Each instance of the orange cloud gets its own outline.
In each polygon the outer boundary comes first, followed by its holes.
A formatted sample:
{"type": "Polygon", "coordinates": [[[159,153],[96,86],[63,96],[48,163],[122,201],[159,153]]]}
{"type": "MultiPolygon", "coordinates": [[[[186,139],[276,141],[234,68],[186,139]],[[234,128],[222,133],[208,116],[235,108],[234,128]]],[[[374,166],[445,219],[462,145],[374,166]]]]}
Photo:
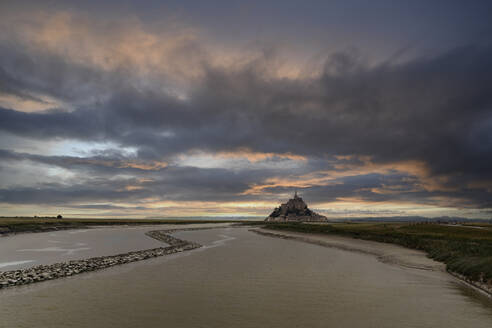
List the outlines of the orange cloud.
{"type": "Polygon", "coordinates": [[[143,170],[159,170],[167,167],[168,163],[166,162],[153,161],[149,162],[145,162],[147,163],[141,162],[123,162],[116,166],[116,167],[121,168],[133,168],[143,170]]]}
{"type": "Polygon", "coordinates": [[[75,158],[70,158],[65,161],[72,165],[83,164],[87,164],[101,166],[117,168],[131,168],[143,170],[149,170],[153,171],[162,169],[168,166],[168,162],[152,161],[147,162],[129,161],[121,161],[111,160],[97,159],[75,158]]]}
{"type": "MultiPolygon", "coordinates": [[[[297,188],[307,188],[315,186],[326,186],[340,183],[335,180],[346,177],[372,174],[374,173],[386,175],[398,172],[417,177],[416,187],[412,191],[424,190],[429,191],[454,191],[455,189],[445,185],[449,180],[448,176],[432,176],[425,162],[413,160],[381,164],[373,162],[370,156],[336,156],[336,160],[348,160],[357,159],[359,163],[343,163],[333,162],[334,170],[324,170],[302,175],[285,177],[274,177],[266,179],[263,183],[253,185],[242,194],[258,195],[264,193],[266,189],[278,187],[297,188]]],[[[402,188],[386,186],[382,188],[377,188],[371,191],[378,193],[395,194],[399,192],[402,188]]]]}
{"type": "Polygon", "coordinates": [[[299,176],[295,176],[284,178],[274,177],[266,179],[263,184],[252,185],[249,189],[242,193],[244,195],[259,195],[265,193],[265,189],[280,187],[295,188],[307,188],[315,186],[325,186],[329,185],[340,184],[338,182],[332,181],[336,179],[327,175],[322,175],[321,172],[316,172],[308,174],[299,176]]]}
{"type": "Polygon", "coordinates": [[[178,23],[176,19],[168,17],[166,26],[156,31],[150,31],[135,15],[117,19],[113,17],[106,20],[99,19],[79,12],[65,11],[45,12],[25,12],[21,14],[16,13],[2,18],[1,27],[16,26],[14,38],[32,49],[39,49],[62,56],[73,62],[96,67],[105,70],[112,70],[130,66],[137,74],[161,73],[178,80],[200,76],[202,72],[201,63],[201,58],[194,58],[195,51],[186,53],[183,49],[193,46],[199,35],[198,29],[178,23]]]}
{"type": "Polygon", "coordinates": [[[290,160],[299,161],[305,161],[308,159],[304,156],[293,154],[289,152],[285,153],[277,153],[267,152],[269,153],[261,152],[255,152],[247,148],[242,148],[235,151],[225,151],[216,153],[214,156],[225,158],[233,158],[231,159],[245,158],[252,163],[254,163],[274,158],[286,159],[290,160]]]}
{"type": "Polygon", "coordinates": [[[200,28],[189,23],[184,24],[171,14],[165,17],[159,27],[154,26],[150,28],[136,16],[127,15],[123,18],[110,17],[102,19],[79,12],[61,10],[54,12],[43,11],[1,14],[0,27],[3,31],[12,31],[11,26],[16,26],[13,35],[5,33],[4,38],[20,41],[27,47],[34,50],[41,50],[59,55],[73,62],[95,67],[106,71],[119,69],[123,67],[144,78],[151,74],[163,76],[175,82],[180,86],[164,90],[182,96],[183,90],[190,82],[203,77],[209,67],[218,67],[230,70],[242,70],[253,62],[266,78],[286,78],[291,79],[306,78],[320,73],[321,69],[315,73],[305,69],[297,59],[266,55],[263,48],[247,49],[241,47],[219,44],[210,39],[200,28]]]}
{"type": "Polygon", "coordinates": [[[0,90],[0,106],[13,109],[20,111],[27,112],[33,112],[56,108],[70,108],[69,105],[50,97],[43,95],[38,95],[35,97],[28,99],[19,96],[6,94],[2,94],[0,90]]]}
{"type": "Polygon", "coordinates": [[[145,188],[141,186],[129,185],[127,186],[125,186],[124,190],[129,191],[141,190],[145,188]]]}

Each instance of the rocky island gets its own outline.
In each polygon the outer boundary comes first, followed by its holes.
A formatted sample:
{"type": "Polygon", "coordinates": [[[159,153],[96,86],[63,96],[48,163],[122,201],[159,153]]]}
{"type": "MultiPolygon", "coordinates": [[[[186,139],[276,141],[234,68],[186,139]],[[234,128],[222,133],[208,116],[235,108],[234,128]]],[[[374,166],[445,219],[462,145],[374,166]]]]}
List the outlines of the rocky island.
{"type": "Polygon", "coordinates": [[[324,222],[328,221],[326,217],[318,214],[310,210],[305,203],[302,198],[297,195],[297,192],[295,192],[294,198],[288,200],[288,202],[283,204],[279,207],[275,208],[273,212],[264,220],[270,222],[282,222],[286,221],[293,222],[302,222],[306,221],[311,222],[324,222]]]}

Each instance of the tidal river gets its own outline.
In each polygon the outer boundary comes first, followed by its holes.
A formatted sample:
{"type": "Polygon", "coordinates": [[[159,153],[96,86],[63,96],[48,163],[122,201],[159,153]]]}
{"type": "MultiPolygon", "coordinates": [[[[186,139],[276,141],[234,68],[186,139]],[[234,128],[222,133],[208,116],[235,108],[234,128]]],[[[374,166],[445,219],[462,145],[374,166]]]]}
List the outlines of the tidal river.
{"type": "MultiPolygon", "coordinates": [[[[255,234],[244,228],[218,228],[220,229],[179,232],[174,236],[205,245],[200,249],[52,281],[0,290],[0,327],[283,327],[488,327],[492,327],[492,300],[458,282],[444,272],[416,269],[378,261],[376,256],[255,234]]],[[[105,237],[111,242],[111,234],[105,237]]]]}

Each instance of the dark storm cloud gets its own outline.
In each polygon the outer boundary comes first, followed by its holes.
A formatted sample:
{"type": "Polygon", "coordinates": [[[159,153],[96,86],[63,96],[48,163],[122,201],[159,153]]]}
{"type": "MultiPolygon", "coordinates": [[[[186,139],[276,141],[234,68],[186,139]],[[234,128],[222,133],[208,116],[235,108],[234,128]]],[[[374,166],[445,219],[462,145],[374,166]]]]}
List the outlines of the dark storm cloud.
{"type": "MultiPolygon", "coordinates": [[[[94,164],[94,159],[80,159],[73,164],[77,158],[56,156],[49,157],[2,151],[0,157],[2,163],[28,160],[33,162],[53,165],[69,169],[78,174],[77,183],[45,183],[41,186],[25,187],[16,186],[0,190],[0,202],[15,204],[36,204],[67,205],[75,201],[81,203],[98,203],[102,200],[112,202],[128,202],[138,204],[144,199],[151,198],[155,200],[228,202],[235,201],[256,201],[259,195],[245,193],[252,185],[274,176],[280,177],[292,175],[293,170],[263,169],[234,171],[226,169],[208,169],[192,167],[182,167],[170,166],[157,171],[132,169],[94,164]],[[132,177],[118,177],[121,173],[132,174],[132,177]]],[[[406,175],[396,175],[367,174],[336,179],[329,185],[312,186],[308,188],[297,188],[310,202],[329,202],[341,197],[355,197],[369,201],[384,201],[393,199],[406,200],[415,200],[430,193],[405,193],[412,186],[400,187],[407,177],[406,175]],[[371,188],[379,188],[397,186],[399,194],[381,195],[370,192],[371,188]]],[[[277,195],[281,193],[291,193],[291,186],[265,188],[261,199],[268,201],[280,201],[277,195]]],[[[117,161],[106,158],[105,161],[117,161]]],[[[304,168],[305,173],[310,170],[304,168]]]]}
{"type": "MultiPolygon", "coordinates": [[[[326,185],[311,186],[306,188],[297,188],[298,192],[311,201],[316,203],[333,202],[341,198],[352,198],[376,202],[392,200],[398,200],[413,201],[425,196],[429,197],[429,194],[417,193],[411,191],[413,184],[408,182],[408,175],[398,174],[372,174],[364,174],[339,178],[326,185]],[[388,188],[393,188],[388,194],[374,193],[374,189],[383,189],[388,188]]],[[[264,190],[271,193],[290,193],[293,188],[285,187],[271,187],[264,190]]]]}
{"type": "Polygon", "coordinates": [[[163,162],[153,162],[151,161],[143,162],[133,157],[126,157],[120,153],[110,152],[111,156],[92,156],[88,157],[60,156],[46,156],[15,152],[7,150],[0,150],[0,159],[2,162],[13,161],[31,161],[37,163],[46,164],[50,166],[55,166],[76,171],[79,170],[88,171],[100,175],[113,175],[117,173],[124,174],[138,174],[139,172],[158,171],[162,170],[167,167],[167,163],[163,162]]]}
{"type": "Polygon", "coordinates": [[[246,195],[238,196],[249,188],[250,184],[273,175],[273,170],[237,171],[215,168],[206,169],[202,168],[169,166],[155,169],[144,169],[133,167],[128,167],[126,163],[132,159],[121,157],[99,157],[83,158],[64,156],[45,156],[26,154],[0,150],[0,174],[3,165],[10,162],[27,161],[65,168],[77,175],[77,182],[69,184],[63,183],[45,183],[41,186],[25,187],[14,186],[0,190],[0,202],[20,204],[26,203],[35,204],[65,204],[73,201],[82,202],[117,201],[138,202],[142,199],[151,197],[156,199],[182,201],[233,201],[239,198],[243,200],[254,200],[255,196],[246,195]]]}
{"type": "Polygon", "coordinates": [[[82,179],[76,184],[43,184],[42,188],[36,187],[12,187],[0,189],[0,202],[15,204],[55,204],[59,205],[68,204],[73,202],[84,203],[90,202],[94,203],[105,202],[124,202],[137,203],[146,198],[153,198],[155,202],[161,200],[184,201],[217,201],[254,200],[254,196],[237,196],[248,188],[247,183],[251,182],[247,175],[236,174],[222,169],[168,168],[152,179],[150,175],[145,182],[135,178],[123,179],[112,179],[102,176],[96,179],[82,179]]]}
{"type": "MultiPolygon", "coordinates": [[[[338,197],[356,197],[369,201],[410,200],[425,203],[433,197],[460,198],[459,206],[491,207],[492,172],[492,45],[483,42],[405,61],[390,61],[370,65],[354,52],[341,52],[328,57],[321,74],[284,79],[275,74],[276,57],[268,52],[244,63],[229,67],[213,65],[204,54],[199,68],[200,74],[189,81],[181,97],[167,90],[177,85],[165,74],[149,72],[143,84],[138,65],[132,62],[109,69],[102,69],[44,49],[35,49],[15,40],[0,43],[0,93],[37,101],[42,94],[67,103],[67,107],[28,113],[11,108],[0,108],[0,130],[15,135],[42,140],[61,140],[110,141],[125,147],[136,147],[139,161],[168,161],[180,154],[198,150],[211,152],[249,150],[259,152],[300,154],[310,159],[304,171],[333,169],[330,158],[337,155],[354,156],[348,163],[340,159],[339,164],[365,164],[360,158],[370,157],[372,163],[383,165],[411,161],[423,163],[428,171],[424,176],[416,177],[411,173],[398,175],[366,174],[338,180],[339,184],[311,187],[304,191],[311,199],[320,202],[334,200],[338,197]],[[439,180],[435,190],[422,190],[419,186],[423,178],[439,180]],[[398,184],[403,186],[398,192],[376,193],[371,189],[398,184]]],[[[207,169],[171,166],[154,171],[124,166],[125,156],[96,156],[79,159],[62,156],[43,156],[1,151],[0,156],[5,161],[31,161],[76,170],[89,170],[97,176],[106,177],[124,172],[134,174],[134,180],[102,181],[96,190],[90,183],[68,187],[62,185],[44,186],[45,194],[34,188],[0,189],[0,203],[46,203],[73,200],[84,201],[97,199],[130,201],[157,195],[165,199],[226,201],[255,199],[242,193],[272,176],[281,178],[289,175],[288,171],[207,169]],[[125,186],[137,183],[136,177],[148,177],[154,179],[134,190],[125,190],[125,186]]],[[[273,193],[288,191],[289,186],[264,189],[273,193]]],[[[199,46],[177,50],[178,54],[196,50],[202,56],[199,46]]],[[[490,23],[481,20],[484,29],[490,29],[490,23]]]]}
{"type": "Polygon", "coordinates": [[[53,111],[42,113],[24,113],[0,108],[0,128],[11,133],[40,138],[64,137],[96,140],[103,137],[128,145],[135,145],[160,155],[197,148],[214,151],[248,147],[258,151],[281,152],[289,151],[307,155],[330,154],[374,156],[377,161],[424,160],[436,174],[460,173],[490,178],[492,117],[491,113],[492,47],[464,47],[434,58],[418,60],[394,66],[387,65],[370,68],[358,66],[358,62],[347,55],[339,55],[327,63],[326,73],[319,78],[302,80],[267,79],[259,67],[247,67],[238,72],[210,69],[205,77],[195,88],[188,101],[180,101],[172,97],[159,94],[152,90],[142,91],[133,88],[115,89],[107,102],[71,112],[53,111]],[[172,136],[158,136],[161,131],[172,131],[172,136]]]}
{"type": "MultiPolygon", "coordinates": [[[[103,74],[100,70],[74,62],[64,56],[44,51],[32,51],[24,45],[14,42],[6,42],[0,45],[0,93],[12,94],[24,98],[30,99],[37,98],[32,94],[43,94],[69,102],[76,102],[86,98],[97,99],[111,85],[111,81],[104,80],[110,77],[103,74]]],[[[112,78],[118,78],[119,72],[114,72],[112,78]]]]}
{"type": "Polygon", "coordinates": [[[403,1],[380,0],[369,2],[365,0],[313,0],[309,1],[297,0],[273,0],[269,1],[255,0],[244,2],[217,0],[207,4],[202,1],[156,0],[124,1],[116,0],[96,1],[92,0],[82,1],[55,0],[48,3],[29,0],[20,0],[13,2],[0,3],[0,11],[7,12],[57,10],[84,12],[104,20],[112,19],[116,16],[136,16],[150,25],[157,25],[172,15],[185,22],[197,24],[223,43],[238,43],[251,41],[264,42],[271,40],[279,40],[286,43],[300,43],[302,48],[314,48],[316,52],[325,49],[352,47],[360,48],[365,52],[384,54],[404,48],[415,48],[438,51],[447,48],[468,43],[489,40],[492,3],[487,0],[462,1],[458,0],[425,0],[403,1]]]}

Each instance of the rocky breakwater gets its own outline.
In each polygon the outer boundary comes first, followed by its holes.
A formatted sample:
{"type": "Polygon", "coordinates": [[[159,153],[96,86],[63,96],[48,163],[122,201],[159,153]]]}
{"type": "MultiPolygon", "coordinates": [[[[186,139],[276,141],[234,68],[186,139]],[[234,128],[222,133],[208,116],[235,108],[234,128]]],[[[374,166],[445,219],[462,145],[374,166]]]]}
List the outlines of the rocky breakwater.
{"type": "Polygon", "coordinates": [[[171,246],[130,252],[122,254],[107,256],[96,257],[80,260],[76,260],[48,265],[41,265],[25,269],[0,272],[0,289],[12,286],[24,285],[58,278],[67,277],[85,272],[94,271],[118,265],[176,253],[194,249],[202,246],[199,244],[179,239],[169,235],[170,231],[150,231],[145,234],[148,236],[163,242],[171,246]]]}

